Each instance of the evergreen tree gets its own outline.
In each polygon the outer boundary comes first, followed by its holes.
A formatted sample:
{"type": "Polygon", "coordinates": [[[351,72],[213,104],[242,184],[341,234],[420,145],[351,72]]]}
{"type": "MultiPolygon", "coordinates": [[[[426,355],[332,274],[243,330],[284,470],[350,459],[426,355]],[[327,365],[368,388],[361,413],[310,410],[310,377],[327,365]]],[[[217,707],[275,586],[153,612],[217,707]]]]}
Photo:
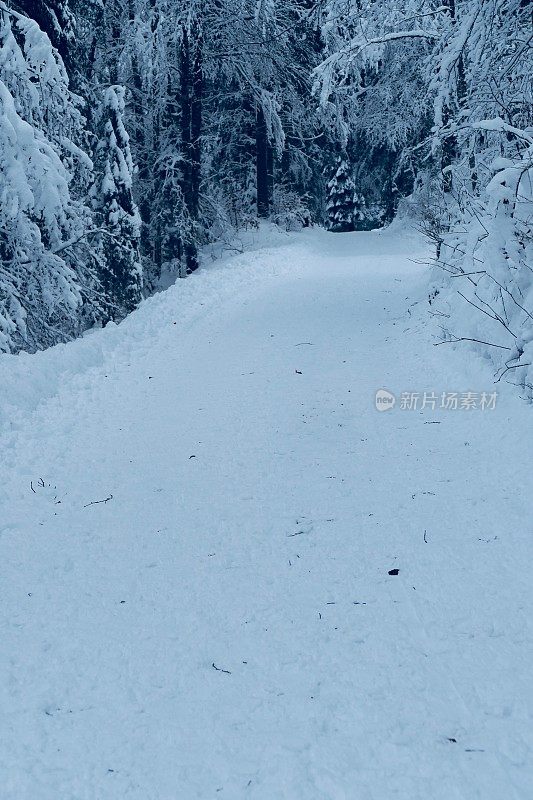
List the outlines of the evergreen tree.
{"type": "Polygon", "coordinates": [[[79,146],[84,141],[83,120],[77,108],[77,99],[69,91],[67,75],[48,38],[34,21],[13,11],[0,8],[0,350],[36,349],[68,338],[80,332],[83,320],[94,321],[99,315],[99,288],[94,273],[94,261],[88,244],[92,221],[89,210],[84,203],[84,190],[92,174],[92,162],[79,146]]]}
{"type": "Polygon", "coordinates": [[[351,172],[349,161],[345,155],[341,154],[337,157],[334,174],[327,184],[327,209],[329,230],[333,232],[348,232],[354,230],[355,214],[355,187],[351,172]]]}
{"type": "Polygon", "coordinates": [[[120,318],[135,308],[142,298],[143,276],[139,249],[140,239],[140,217],[132,195],[134,167],[130,149],[129,137],[124,125],[125,91],[122,86],[111,86],[105,91],[101,113],[102,137],[97,152],[102,171],[96,205],[96,211],[104,226],[103,245],[104,260],[100,277],[104,288],[111,318],[120,318]]]}
{"type": "Polygon", "coordinates": [[[69,0],[15,0],[14,8],[36,22],[40,28],[48,37],[52,45],[58,52],[70,76],[73,66],[73,51],[75,31],[75,21],[74,16],[69,6],[69,0]]]}

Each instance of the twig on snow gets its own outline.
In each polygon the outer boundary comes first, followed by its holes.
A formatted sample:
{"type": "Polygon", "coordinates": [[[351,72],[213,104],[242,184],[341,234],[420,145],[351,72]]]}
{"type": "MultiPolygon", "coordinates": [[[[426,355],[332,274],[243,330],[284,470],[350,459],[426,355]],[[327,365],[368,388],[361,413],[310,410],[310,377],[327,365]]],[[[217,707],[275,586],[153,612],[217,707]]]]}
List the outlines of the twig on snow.
{"type": "Polygon", "coordinates": [[[464,337],[456,337],[456,338],[433,343],[435,347],[447,343],[455,343],[463,341],[469,341],[506,350],[511,350],[511,347],[504,346],[497,344],[491,343],[474,338],[464,337]]]}
{"type": "Polygon", "coordinates": [[[228,670],[227,670],[217,667],[213,661],[212,666],[216,671],[218,671],[227,674],[233,674],[228,670]]]}
{"type": "Polygon", "coordinates": [[[98,504],[105,504],[109,501],[113,499],[113,495],[111,494],[106,498],[102,500],[92,501],[89,503],[83,506],[83,508],[86,508],[93,505],[98,504]]]}

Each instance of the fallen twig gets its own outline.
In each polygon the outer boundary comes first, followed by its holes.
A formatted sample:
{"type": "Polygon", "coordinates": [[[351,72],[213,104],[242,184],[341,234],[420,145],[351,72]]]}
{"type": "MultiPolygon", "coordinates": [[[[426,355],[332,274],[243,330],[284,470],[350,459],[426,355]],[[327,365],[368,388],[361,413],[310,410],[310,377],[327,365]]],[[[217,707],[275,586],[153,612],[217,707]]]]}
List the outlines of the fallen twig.
{"type": "Polygon", "coordinates": [[[506,350],[511,350],[511,347],[504,346],[480,340],[475,338],[464,337],[456,338],[433,343],[434,346],[438,346],[447,343],[457,343],[463,341],[469,341],[506,350]]]}
{"type": "Polygon", "coordinates": [[[106,498],[102,500],[95,501],[91,501],[91,502],[83,506],[83,508],[84,508],[97,504],[105,504],[112,499],[113,499],[113,495],[111,494],[106,498]]]}
{"type": "Polygon", "coordinates": [[[212,666],[216,671],[218,671],[227,674],[233,674],[228,670],[227,670],[217,667],[213,661],[212,666]]]}

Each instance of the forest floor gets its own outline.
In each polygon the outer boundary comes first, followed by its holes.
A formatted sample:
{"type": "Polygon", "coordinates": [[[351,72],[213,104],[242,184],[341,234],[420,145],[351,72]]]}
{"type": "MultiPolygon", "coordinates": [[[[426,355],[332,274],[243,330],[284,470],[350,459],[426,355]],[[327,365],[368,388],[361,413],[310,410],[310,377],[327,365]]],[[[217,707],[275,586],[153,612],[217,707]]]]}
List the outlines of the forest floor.
{"type": "Polygon", "coordinates": [[[252,252],[228,257],[151,299],[123,323],[41,354],[0,357],[1,463],[0,467],[1,679],[0,797],[8,800],[530,800],[533,785],[532,412],[511,387],[494,383],[490,368],[469,350],[434,346],[434,328],[421,306],[428,281],[424,267],[412,261],[424,246],[398,227],[386,232],[338,235],[312,230],[259,243],[252,252]],[[474,392],[477,408],[440,409],[441,393],[474,392]],[[378,413],[374,398],[378,389],[392,390],[398,398],[395,408],[378,413]],[[402,408],[401,392],[419,393],[418,408],[402,408]],[[481,393],[498,390],[496,406],[481,409],[481,393]]]}

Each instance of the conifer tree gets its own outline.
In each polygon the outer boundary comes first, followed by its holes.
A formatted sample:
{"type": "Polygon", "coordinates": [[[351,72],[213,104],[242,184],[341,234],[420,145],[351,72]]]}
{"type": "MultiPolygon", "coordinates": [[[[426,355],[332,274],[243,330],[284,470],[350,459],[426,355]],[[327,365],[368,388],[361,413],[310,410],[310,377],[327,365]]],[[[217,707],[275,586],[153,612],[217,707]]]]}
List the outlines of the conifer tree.
{"type": "Polygon", "coordinates": [[[80,332],[83,318],[93,322],[98,315],[99,293],[88,241],[92,221],[83,196],[83,188],[92,173],[92,162],[79,146],[83,141],[83,119],[77,107],[77,100],[70,92],[64,66],[46,35],[33,20],[0,4],[0,198],[0,350],[36,349],[68,338],[80,332]]]}
{"type": "Polygon", "coordinates": [[[98,146],[97,153],[101,171],[99,190],[96,201],[96,208],[105,230],[102,243],[104,261],[101,273],[101,279],[108,302],[110,318],[119,318],[134,309],[142,299],[143,275],[139,249],[141,220],[132,192],[134,168],[128,133],[124,125],[125,97],[124,87],[116,85],[108,88],[104,95],[101,114],[102,138],[98,146]]]}
{"type": "Polygon", "coordinates": [[[355,200],[355,186],[351,173],[348,159],[343,153],[337,157],[334,174],[327,184],[327,209],[329,230],[333,232],[346,232],[354,230],[355,200]]]}
{"type": "Polygon", "coordinates": [[[48,37],[52,45],[58,52],[70,75],[73,65],[73,50],[75,30],[75,19],[69,5],[69,0],[16,0],[13,7],[36,22],[40,28],[48,37]]]}

